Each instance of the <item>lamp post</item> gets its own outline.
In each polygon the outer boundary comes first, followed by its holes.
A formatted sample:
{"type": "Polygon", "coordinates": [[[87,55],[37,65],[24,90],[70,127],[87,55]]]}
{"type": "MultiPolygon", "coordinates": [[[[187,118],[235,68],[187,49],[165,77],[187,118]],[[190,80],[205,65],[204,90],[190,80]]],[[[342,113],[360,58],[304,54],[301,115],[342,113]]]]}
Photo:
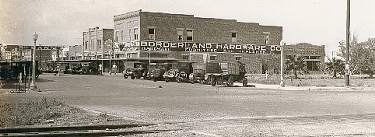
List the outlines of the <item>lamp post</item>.
{"type": "Polygon", "coordinates": [[[284,48],[283,44],[280,44],[281,51],[281,55],[280,59],[281,57],[280,62],[280,85],[281,87],[285,87],[284,78],[284,48]]]}
{"type": "Polygon", "coordinates": [[[345,86],[350,86],[350,81],[349,83],[350,75],[350,68],[349,64],[350,54],[349,50],[350,48],[350,0],[347,0],[347,11],[346,16],[347,14],[346,23],[346,54],[347,52],[346,58],[345,71],[346,69],[345,74],[345,86]]]}
{"type": "Polygon", "coordinates": [[[38,34],[36,34],[36,31],[33,35],[34,46],[33,49],[32,64],[32,80],[30,86],[30,90],[36,90],[37,88],[35,81],[36,77],[35,74],[36,64],[35,60],[36,48],[36,42],[38,38],[38,34]]]}

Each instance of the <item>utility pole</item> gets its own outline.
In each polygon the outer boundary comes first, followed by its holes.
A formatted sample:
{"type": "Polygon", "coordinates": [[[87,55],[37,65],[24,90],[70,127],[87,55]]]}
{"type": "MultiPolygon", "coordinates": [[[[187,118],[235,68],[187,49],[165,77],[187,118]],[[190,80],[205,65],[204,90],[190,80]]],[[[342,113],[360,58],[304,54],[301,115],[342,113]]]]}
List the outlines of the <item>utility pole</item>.
{"type": "Polygon", "coordinates": [[[284,46],[286,45],[280,44],[281,52],[280,67],[280,78],[281,82],[280,80],[280,85],[281,87],[285,87],[284,78],[284,46]]]}
{"type": "Polygon", "coordinates": [[[345,76],[345,86],[350,86],[350,81],[349,83],[350,75],[350,67],[349,63],[350,57],[350,0],[347,0],[347,11],[346,16],[347,14],[346,23],[346,54],[347,52],[346,57],[346,63],[345,67],[346,71],[345,76]]]}

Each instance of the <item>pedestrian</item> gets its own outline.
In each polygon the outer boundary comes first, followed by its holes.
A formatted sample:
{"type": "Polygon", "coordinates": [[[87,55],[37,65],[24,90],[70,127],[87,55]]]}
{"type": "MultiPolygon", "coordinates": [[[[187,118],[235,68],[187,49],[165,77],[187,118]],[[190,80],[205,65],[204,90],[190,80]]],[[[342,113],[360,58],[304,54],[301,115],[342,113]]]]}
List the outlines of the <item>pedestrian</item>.
{"type": "Polygon", "coordinates": [[[117,72],[117,65],[115,64],[114,63],[112,67],[112,71],[116,76],[117,72]]]}
{"type": "Polygon", "coordinates": [[[99,73],[97,74],[104,75],[102,74],[103,66],[102,64],[99,64],[99,73]]]}

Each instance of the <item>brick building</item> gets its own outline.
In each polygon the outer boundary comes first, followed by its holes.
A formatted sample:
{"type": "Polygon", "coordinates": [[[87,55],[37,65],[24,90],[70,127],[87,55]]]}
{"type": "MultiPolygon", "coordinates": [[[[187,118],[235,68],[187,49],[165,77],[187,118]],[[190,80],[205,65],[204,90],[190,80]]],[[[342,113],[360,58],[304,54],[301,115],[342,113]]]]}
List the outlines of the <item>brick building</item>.
{"type": "Polygon", "coordinates": [[[69,46],[64,48],[62,51],[63,52],[62,55],[63,60],[81,60],[82,58],[82,45],[75,45],[73,46],[69,46]]]}
{"type": "Polygon", "coordinates": [[[140,10],[114,16],[114,42],[121,52],[117,57],[122,58],[143,61],[148,59],[152,62],[171,60],[183,60],[201,63],[210,62],[230,62],[238,60],[244,62],[248,73],[264,73],[266,69],[278,72],[279,69],[280,49],[279,45],[282,39],[282,27],[278,26],[264,26],[257,23],[245,23],[230,19],[221,19],[196,17],[192,15],[176,14],[149,12],[145,12],[140,10]]]}
{"type": "Polygon", "coordinates": [[[307,65],[307,69],[311,72],[316,72],[323,71],[324,67],[325,51],[325,45],[322,45],[320,46],[307,43],[298,43],[300,44],[290,45],[285,45],[284,50],[285,56],[295,55],[304,57],[304,61],[307,65]]]}
{"type": "Polygon", "coordinates": [[[111,40],[109,41],[113,41],[113,29],[104,29],[97,27],[93,27],[95,28],[88,28],[90,29],[86,32],[83,32],[83,36],[82,51],[83,58],[81,59],[95,59],[104,58],[110,54],[109,52],[110,52],[111,47],[107,46],[106,41],[111,40]]]}

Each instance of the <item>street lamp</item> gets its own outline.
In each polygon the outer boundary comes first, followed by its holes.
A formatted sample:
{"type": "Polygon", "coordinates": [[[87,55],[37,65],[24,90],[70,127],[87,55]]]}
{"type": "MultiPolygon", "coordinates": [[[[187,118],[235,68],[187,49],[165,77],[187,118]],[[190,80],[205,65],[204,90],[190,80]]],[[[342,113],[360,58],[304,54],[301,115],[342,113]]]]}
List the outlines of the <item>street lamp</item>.
{"type": "Polygon", "coordinates": [[[37,88],[35,81],[36,79],[35,73],[36,65],[35,59],[36,49],[36,42],[38,38],[38,34],[36,34],[36,31],[33,35],[34,46],[33,49],[32,64],[32,80],[30,86],[30,90],[34,90],[34,92],[37,88]]]}

